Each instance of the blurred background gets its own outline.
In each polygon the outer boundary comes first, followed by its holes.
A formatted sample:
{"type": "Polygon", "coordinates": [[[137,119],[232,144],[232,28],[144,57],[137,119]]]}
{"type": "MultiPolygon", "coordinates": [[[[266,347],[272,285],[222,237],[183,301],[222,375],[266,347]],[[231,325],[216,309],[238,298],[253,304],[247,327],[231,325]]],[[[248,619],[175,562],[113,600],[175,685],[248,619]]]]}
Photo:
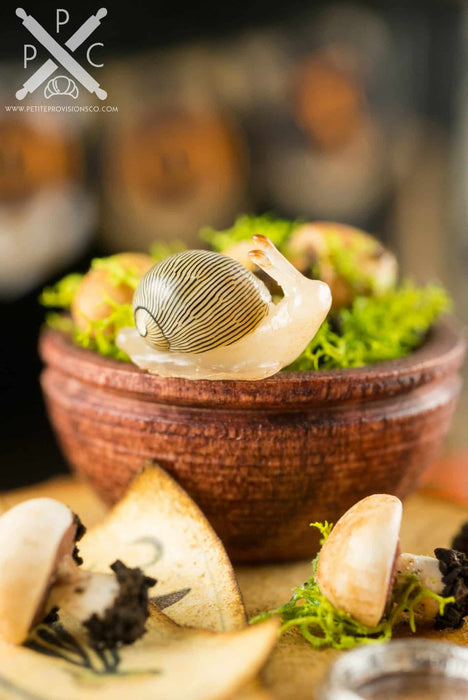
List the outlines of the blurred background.
{"type": "MultiPolygon", "coordinates": [[[[376,235],[397,253],[403,273],[419,282],[440,281],[452,292],[458,317],[468,323],[468,6],[462,2],[307,3],[303,1],[214,3],[210,0],[183,10],[179,4],[131,2],[126,8],[112,7],[95,34],[75,53],[81,62],[91,42],[103,42],[92,58],[105,66],[89,69],[108,94],[108,111],[43,112],[10,110],[9,106],[73,105],[81,107],[104,104],[82,89],[79,96],[45,94],[42,86],[19,103],[14,94],[48,56],[39,50],[36,60],[23,69],[23,44],[34,41],[15,15],[15,5],[2,6],[0,53],[0,489],[12,488],[67,470],[50,430],[40,392],[37,338],[44,314],[37,301],[41,288],[72,270],[85,270],[93,256],[129,249],[144,250],[155,240],[182,240],[194,245],[200,226],[228,227],[240,212],[271,212],[283,216],[334,220],[356,225],[376,235]]],[[[452,454],[467,451],[468,381],[447,448],[452,454]]],[[[70,36],[99,6],[85,2],[68,7],[70,20],[58,37],[70,36]]],[[[27,9],[52,33],[55,28],[55,4],[45,3],[27,9]]],[[[55,91],[68,90],[64,82],[55,91]]]]}

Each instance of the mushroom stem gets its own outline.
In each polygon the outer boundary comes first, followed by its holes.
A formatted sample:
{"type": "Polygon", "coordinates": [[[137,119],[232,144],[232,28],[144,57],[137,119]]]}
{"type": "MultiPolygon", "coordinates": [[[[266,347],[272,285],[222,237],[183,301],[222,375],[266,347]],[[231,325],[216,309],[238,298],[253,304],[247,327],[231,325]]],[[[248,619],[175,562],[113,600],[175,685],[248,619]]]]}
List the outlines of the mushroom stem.
{"type": "MultiPolygon", "coordinates": [[[[443,595],[445,586],[444,585],[438,559],[434,557],[420,555],[416,555],[409,553],[402,553],[398,558],[396,564],[396,575],[395,584],[404,583],[408,575],[416,576],[421,586],[438,595],[443,595]]],[[[418,613],[424,617],[433,620],[437,617],[439,610],[439,603],[433,598],[425,596],[418,607],[418,613]]]]}
{"type": "Polygon", "coordinates": [[[421,585],[436,594],[448,598],[453,598],[454,602],[447,604],[441,614],[436,600],[426,597],[422,599],[420,613],[424,616],[436,621],[434,625],[436,629],[459,628],[468,614],[468,557],[463,553],[452,549],[436,548],[434,552],[436,557],[420,556],[404,553],[398,558],[396,566],[396,582],[403,580],[405,575],[410,574],[416,575],[421,585]]]}
{"type": "Polygon", "coordinates": [[[82,623],[94,614],[102,614],[105,610],[113,605],[119,593],[120,586],[114,574],[108,574],[96,573],[80,569],[71,557],[67,556],[62,561],[57,572],[56,582],[51,589],[47,605],[47,609],[59,608],[67,612],[82,623]]]}
{"type": "Polygon", "coordinates": [[[67,554],[61,561],[57,569],[55,581],[51,588],[46,609],[60,608],[73,616],[87,628],[92,642],[96,647],[112,647],[124,643],[131,643],[143,635],[145,630],[145,623],[148,616],[148,590],[156,583],[155,579],[145,576],[140,569],[126,567],[122,562],[116,561],[111,567],[113,574],[92,572],[79,568],[73,558],[67,554]]]}
{"type": "Polygon", "coordinates": [[[397,583],[404,582],[406,576],[411,575],[415,575],[422,586],[439,595],[443,594],[444,585],[438,559],[434,557],[420,555],[416,555],[409,553],[402,553],[398,558],[396,564],[396,577],[397,583]]]}
{"type": "Polygon", "coordinates": [[[113,573],[96,573],[78,568],[82,561],[75,544],[85,532],[79,520],[67,506],[53,499],[38,498],[26,501],[12,508],[0,518],[0,636],[11,643],[20,644],[25,641],[31,629],[49,613],[61,607],[87,627],[92,644],[97,647],[112,647],[133,642],[145,633],[145,623],[148,616],[148,590],[157,582],[138,568],[129,568],[118,560],[110,567],[113,573]]]}

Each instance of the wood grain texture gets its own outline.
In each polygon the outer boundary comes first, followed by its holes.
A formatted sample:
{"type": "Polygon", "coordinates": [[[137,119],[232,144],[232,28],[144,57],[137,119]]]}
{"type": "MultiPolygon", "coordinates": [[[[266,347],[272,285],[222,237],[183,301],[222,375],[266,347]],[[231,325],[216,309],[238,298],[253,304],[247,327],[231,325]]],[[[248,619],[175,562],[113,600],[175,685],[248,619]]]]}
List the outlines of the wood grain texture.
{"type": "Polygon", "coordinates": [[[355,370],[284,373],[260,382],[168,379],[145,373],[132,365],[110,360],[75,346],[59,331],[44,330],[39,349],[46,366],[41,379],[51,421],[71,467],[91,484],[107,504],[118,500],[145,460],[153,459],[166,468],[197,502],[224,542],[231,557],[238,562],[286,560],[313,556],[318,540],[307,524],[314,520],[335,520],[358,499],[375,492],[387,492],[403,497],[413,491],[428,465],[437,456],[452,417],[461,383],[459,372],[466,344],[454,324],[443,322],[434,329],[424,346],[407,358],[355,370]]]}

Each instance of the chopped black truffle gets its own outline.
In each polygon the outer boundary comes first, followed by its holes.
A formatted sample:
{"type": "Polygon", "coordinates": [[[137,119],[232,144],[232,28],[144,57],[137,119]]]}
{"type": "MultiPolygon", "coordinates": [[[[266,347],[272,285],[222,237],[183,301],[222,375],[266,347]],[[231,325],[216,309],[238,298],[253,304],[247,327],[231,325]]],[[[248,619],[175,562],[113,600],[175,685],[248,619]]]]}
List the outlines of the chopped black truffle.
{"type": "MultiPolygon", "coordinates": [[[[86,532],[86,528],[78,515],[75,512],[73,515],[73,522],[76,526],[75,542],[79,542],[82,538],[86,532]]],[[[83,560],[79,553],[79,550],[76,543],[72,553],[72,556],[77,565],[79,566],[83,564],[83,560]]]]}
{"type": "Polygon", "coordinates": [[[57,606],[54,606],[43,619],[42,622],[44,624],[51,624],[58,621],[59,617],[58,613],[59,609],[57,606]]]}
{"type": "Polygon", "coordinates": [[[464,618],[468,615],[468,557],[462,552],[453,549],[437,548],[434,553],[439,562],[439,566],[442,576],[442,580],[444,587],[442,594],[445,597],[454,596],[455,602],[447,605],[443,615],[438,614],[435,621],[435,629],[439,630],[453,628],[459,628],[463,623],[464,618]]]}
{"type": "Polygon", "coordinates": [[[454,537],[452,541],[452,548],[458,551],[463,553],[468,556],[468,522],[465,522],[461,527],[458,533],[454,537]]]}
{"type": "Polygon", "coordinates": [[[146,632],[145,624],[149,615],[148,606],[149,601],[148,589],[155,585],[156,580],[147,576],[138,568],[130,568],[118,560],[111,566],[120,585],[119,593],[113,605],[105,610],[101,615],[93,614],[84,624],[88,631],[93,645],[98,648],[112,648],[122,644],[131,644],[146,632]]]}

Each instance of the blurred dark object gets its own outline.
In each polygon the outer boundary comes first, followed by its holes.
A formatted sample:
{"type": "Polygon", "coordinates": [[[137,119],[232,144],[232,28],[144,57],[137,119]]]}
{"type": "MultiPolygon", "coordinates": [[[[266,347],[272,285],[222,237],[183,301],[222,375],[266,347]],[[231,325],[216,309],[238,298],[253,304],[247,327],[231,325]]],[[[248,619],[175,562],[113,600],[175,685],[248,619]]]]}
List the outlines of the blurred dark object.
{"type": "Polygon", "coordinates": [[[43,319],[43,312],[37,303],[37,289],[11,304],[1,303],[0,308],[2,331],[0,345],[0,420],[1,488],[6,489],[21,486],[47,477],[56,472],[65,471],[65,465],[51,432],[45,412],[37,381],[40,365],[36,349],[38,332],[43,319]]]}
{"type": "MultiPolygon", "coordinates": [[[[153,94],[148,94],[148,84],[143,93],[138,90],[138,71],[134,70],[129,92],[134,97],[138,93],[137,107],[130,113],[113,122],[106,134],[103,144],[103,236],[106,246],[112,250],[137,249],[146,251],[154,240],[181,240],[194,247],[199,245],[197,233],[205,225],[220,227],[229,225],[236,214],[245,207],[248,182],[246,145],[242,133],[229,113],[224,113],[215,105],[194,102],[182,94],[162,96],[155,85],[153,94]]],[[[121,86],[112,92],[119,103],[131,101],[125,89],[121,86]]],[[[114,77],[117,85],[119,72],[115,68],[114,77]]]]}
{"type": "Polygon", "coordinates": [[[457,533],[453,538],[451,543],[451,547],[456,550],[463,553],[468,556],[468,522],[465,522],[457,533]]]}
{"type": "Polygon", "coordinates": [[[85,177],[84,137],[82,131],[49,115],[38,120],[0,115],[0,298],[14,298],[25,293],[47,279],[82,254],[95,225],[93,197],[87,189],[85,177]]]}

